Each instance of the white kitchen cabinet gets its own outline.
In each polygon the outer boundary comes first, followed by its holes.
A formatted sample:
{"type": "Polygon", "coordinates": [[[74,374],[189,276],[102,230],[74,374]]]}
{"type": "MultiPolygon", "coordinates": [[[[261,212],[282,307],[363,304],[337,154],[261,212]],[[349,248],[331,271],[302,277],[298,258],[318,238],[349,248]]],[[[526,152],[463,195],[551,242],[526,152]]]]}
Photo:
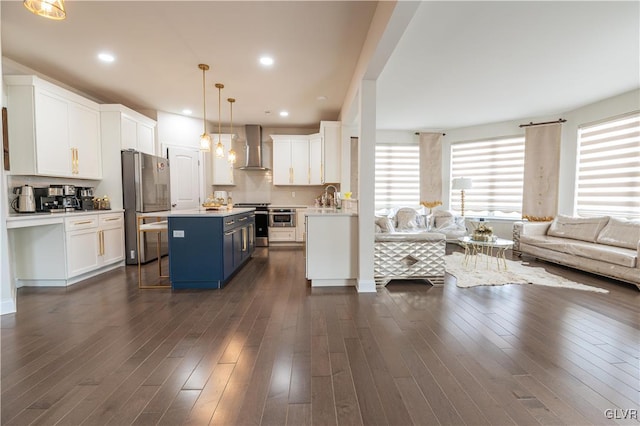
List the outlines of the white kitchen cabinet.
{"type": "Polygon", "coordinates": [[[218,134],[211,134],[212,142],[211,159],[212,157],[212,181],[213,185],[235,185],[234,174],[234,165],[228,161],[228,153],[232,146],[235,135],[225,134],[220,135],[220,139],[224,148],[224,156],[221,158],[217,157],[215,151],[215,147],[217,144],[219,136],[218,134]]]}
{"type": "Polygon", "coordinates": [[[310,156],[310,135],[271,135],[273,142],[273,185],[311,185],[311,161],[315,161],[320,159],[310,156]]]}
{"type": "Polygon", "coordinates": [[[296,242],[305,242],[305,230],[306,212],[307,208],[296,208],[296,242]]]}
{"type": "Polygon", "coordinates": [[[123,213],[102,213],[98,214],[77,216],[65,219],[65,226],[67,250],[67,276],[71,278],[94,270],[110,264],[124,260],[124,220],[123,213]]]}
{"type": "Polygon", "coordinates": [[[131,109],[119,104],[105,104],[100,106],[100,117],[102,128],[102,135],[103,143],[113,148],[118,147],[118,151],[131,149],[153,155],[156,155],[155,142],[155,135],[156,121],[153,120],[131,109]]]}
{"type": "Polygon", "coordinates": [[[288,242],[296,242],[296,228],[292,227],[285,227],[281,228],[273,227],[269,227],[269,243],[288,242]]]}
{"type": "Polygon", "coordinates": [[[101,142],[99,114],[99,104],[43,80],[35,76],[4,76],[4,81],[7,85],[8,129],[10,145],[9,151],[12,174],[48,176],[87,179],[102,179],[101,157],[101,142]]]}
{"type": "Polygon", "coordinates": [[[322,160],[323,164],[322,183],[337,183],[341,182],[341,148],[342,144],[341,137],[341,122],[327,121],[321,121],[320,126],[320,134],[322,138],[322,160]]]}
{"type": "Polygon", "coordinates": [[[306,214],[306,278],[310,280],[312,286],[341,286],[354,285],[358,272],[358,229],[357,216],[341,214],[306,214]]]}
{"type": "Polygon", "coordinates": [[[323,174],[324,166],[323,155],[322,138],[320,134],[309,135],[309,185],[322,185],[324,182],[324,178],[323,174]]]}

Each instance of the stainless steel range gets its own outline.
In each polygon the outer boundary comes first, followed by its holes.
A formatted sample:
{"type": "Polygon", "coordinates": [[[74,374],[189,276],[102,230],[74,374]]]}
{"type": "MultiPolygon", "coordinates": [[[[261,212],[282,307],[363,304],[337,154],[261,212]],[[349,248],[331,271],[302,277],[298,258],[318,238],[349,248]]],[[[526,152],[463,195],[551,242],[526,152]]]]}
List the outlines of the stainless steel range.
{"type": "Polygon", "coordinates": [[[270,203],[235,203],[234,206],[238,207],[255,208],[255,238],[256,246],[263,247],[269,246],[268,225],[269,227],[269,207],[270,203]]]}

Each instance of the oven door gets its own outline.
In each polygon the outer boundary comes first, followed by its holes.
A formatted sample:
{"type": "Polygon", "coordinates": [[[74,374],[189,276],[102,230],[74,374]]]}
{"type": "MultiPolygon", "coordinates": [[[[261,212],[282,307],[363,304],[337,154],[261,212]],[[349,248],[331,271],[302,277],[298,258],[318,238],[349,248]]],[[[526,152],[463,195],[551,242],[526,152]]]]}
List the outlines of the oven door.
{"type": "Polygon", "coordinates": [[[269,227],[295,227],[295,211],[288,209],[274,209],[269,211],[269,227]]]}

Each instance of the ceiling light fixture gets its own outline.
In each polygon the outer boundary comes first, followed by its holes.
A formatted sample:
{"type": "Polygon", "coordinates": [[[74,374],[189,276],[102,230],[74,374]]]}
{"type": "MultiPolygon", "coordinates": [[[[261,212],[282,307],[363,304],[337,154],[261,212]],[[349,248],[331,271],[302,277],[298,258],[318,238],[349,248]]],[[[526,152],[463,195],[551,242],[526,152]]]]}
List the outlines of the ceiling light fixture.
{"type": "Polygon", "coordinates": [[[203,72],[203,133],[200,138],[200,150],[208,153],[211,149],[211,138],[206,129],[206,104],[205,87],[206,89],[205,80],[205,72],[209,70],[210,67],[206,64],[199,64],[198,66],[203,72]]]}
{"type": "Polygon", "coordinates": [[[66,13],[64,4],[64,0],[24,0],[23,5],[31,12],[39,16],[54,20],[62,20],[66,18],[66,13]]]}
{"type": "Polygon", "coordinates": [[[278,114],[282,117],[286,117],[290,114],[286,111],[282,111],[278,114]]]}
{"type": "Polygon", "coordinates": [[[236,100],[233,98],[228,98],[227,101],[229,102],[230,106],[230,125],[231,143],[231,147],[228,154],[228,159],[229,163],[234,164],[236,163],[236,153],[234,149],[233,148],[233,104],[236,100]]]}
{"type": "Polygon", "coordinates": [[[218,141],[215,150],[216,157],[220,158],[224,158],[224,147],[221,141],[221,89],[224,88],[224,85],[220,83],[216,83],[214,87],[218,88],[219,96],[219,100],[218,104],[219,110],[219,124],[218,141]]]}
{"type": "Polygon", "coordinates": [[[192,114],[192,110],[188,109],[183,109],[182,112],[184,115],[190,115],[192,114]]]}
{"type": "Polygon", "coordinates": [[[106,63],[110,63],[115,61],[115,57],[111,54],[102,52],[104,53],[98,53],[98,59],[106,63]]]}
{"type": "Polygon", "coordinates": [[[270,57],[266,56],[264,56],[259,59],[260,63],[264,66],[272,66],[274,63],[274,59],[270,57]]]}

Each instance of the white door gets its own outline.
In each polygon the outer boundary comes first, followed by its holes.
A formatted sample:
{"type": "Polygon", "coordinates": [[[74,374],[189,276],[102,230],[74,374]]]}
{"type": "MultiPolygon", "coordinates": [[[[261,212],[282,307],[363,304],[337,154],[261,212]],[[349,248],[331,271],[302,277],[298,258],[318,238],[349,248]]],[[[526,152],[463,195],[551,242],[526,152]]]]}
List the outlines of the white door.
{"type": "Polygon", "coordinates": [[[168,146],[168,151],[170,167],[170,180],[171,204],[173,209],[193,209],[198,208],[200,204],[199,195],[200,191],[199,152],[198,148],[191,148],[168,146]]]}

